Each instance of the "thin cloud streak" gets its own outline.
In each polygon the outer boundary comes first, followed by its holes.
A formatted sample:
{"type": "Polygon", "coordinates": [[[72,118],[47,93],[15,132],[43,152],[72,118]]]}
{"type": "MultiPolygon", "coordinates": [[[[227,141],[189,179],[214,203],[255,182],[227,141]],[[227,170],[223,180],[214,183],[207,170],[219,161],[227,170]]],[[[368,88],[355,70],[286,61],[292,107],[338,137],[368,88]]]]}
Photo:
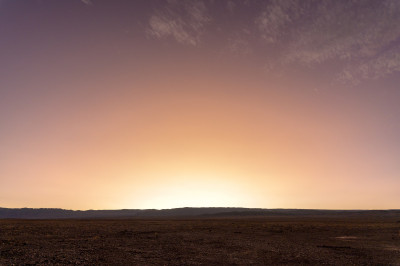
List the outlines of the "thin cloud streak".
{"type": "Polygon", "coordinates": [[[89,5],[93,5],[92,1],[90,0],[81,0],[84,4],[89,5]]]}
{"type": "Polygon", "coordinates": [[[357,83],[364,79],[377,78],[383,77],[399,70],[400,66],[400,15],[400,2],[391,0],[383,1],[319,1],[315,3],[311,1],[270,1],[255,22],[266,45],[277,45],[282,47],[279,63],[283,65],[298,64],[310,67],[314,67],[324,63],[330,62],[342,64],[344,68],[343,72],[336,73],[336,78],[346,82],[357,83]]]}
{"type": "Polygon", "coordinates": [[[204,31],[207,24],[211,21],[209,16],[207,13],[207,9],[203,1],[182,2],[174,1],[168,1],[165,7],[155,12],[156,13],[149,18],[149,26],[146,33],[155,38],[160,39],[171,37],[173,38],[178,42],[187,45],[197,46],[199,44],[201,35],[204,31]]]}
{"type": "Polygon", "coordinates": [[[225,39],[225,50],[237,54],[248,55],[252,53],[264,55],[265,68],[278,72],[287,67],[314,68],[319,69],[321,64],[329,64],[337,67],[331,73],[332,80],[354,85],[359,84],[362,80],[378,79],[400,71],[400,2],[395,0],[335,1],[292,0],[284,1],[273,0],[263,3],[255,1],[240,2],[226,1],[223,5],[228,16],[212,15],[212,9],[218,8],[218,3],[211,1],[171,1],[166,2],[162,7],[158,7],[149,17],[145,31],[149,37],[160,40],[172,39],[183,45],[196,46],[203,44],[207,45],[204,36],[217,33],[220,39],[225,39]],[[224,19],[225,24],[219,24],[224,19]]]}

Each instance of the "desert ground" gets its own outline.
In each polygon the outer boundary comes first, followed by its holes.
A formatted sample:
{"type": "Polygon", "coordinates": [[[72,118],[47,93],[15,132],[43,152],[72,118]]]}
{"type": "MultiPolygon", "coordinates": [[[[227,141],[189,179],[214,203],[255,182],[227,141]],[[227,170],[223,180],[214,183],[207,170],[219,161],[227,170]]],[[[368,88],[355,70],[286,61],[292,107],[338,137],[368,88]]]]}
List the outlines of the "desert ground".
{"type": "Polygon", "coordinates": [[[314,265],[400,265],[400,218],[381,218],[377,217],[369,219],[308,217],[304,218],[294,217],[209,218],[171,219],[67,220],[0,220],[0,265],[31,265],[35,264],[48,265],[80,264],[95,265],[273,265],[309,264],[314,265]]]}

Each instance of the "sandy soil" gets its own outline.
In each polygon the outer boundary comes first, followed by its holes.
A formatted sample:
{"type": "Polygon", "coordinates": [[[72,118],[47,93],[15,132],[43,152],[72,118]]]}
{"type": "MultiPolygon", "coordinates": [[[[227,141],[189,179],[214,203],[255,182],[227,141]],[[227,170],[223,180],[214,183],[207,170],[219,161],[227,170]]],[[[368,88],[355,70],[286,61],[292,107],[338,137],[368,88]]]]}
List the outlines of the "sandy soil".
{"type": "Polygon", "coordinates": [[[136,265],[175,265],[179,264],[228,265],[285,265],[298,264],[329,265],[400,265],[400,219],[370,219],[366,221],[355,219],[315,218],[245,218],[146,220],[0,220],[0,265],[45,264],[136,265]]]}

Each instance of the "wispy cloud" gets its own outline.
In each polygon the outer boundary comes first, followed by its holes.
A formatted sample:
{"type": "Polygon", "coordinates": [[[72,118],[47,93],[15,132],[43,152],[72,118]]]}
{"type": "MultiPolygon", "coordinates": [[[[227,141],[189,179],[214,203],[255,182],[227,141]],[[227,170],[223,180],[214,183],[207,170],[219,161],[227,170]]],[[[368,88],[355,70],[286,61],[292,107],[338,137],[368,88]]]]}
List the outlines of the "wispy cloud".
{"type": "Polygon", "coordinates": [[[275,43],[281,40],[287,29],[292,27],[292,24],[300,17],[303,12],[301,6],[300,1],[292,0],[285,1],[273,0],[267,4],[265,8],[259,16],[254,20],[259,29],[262,37],[267,43],[275,43]]]}
{"type": "Polygon", "coordinates": [[[89,5],[93,5],[92,1],[90,0],[81,0],[84,4],[89,5]]]}
{"type": "Polygon", "coordinates": [[[251,33],[250,31],[246,29],[242,29],[242,30],[236,32],[232,34],[232,36],[228,38],[227,46],[227,50],[231,53],[238,55],[242,55],[245,56],[249,55],[253,53],[253,49],[249,40],[251,33]]]}
{"type": "Polygon", "coordinates": [[[287,65],[295,63],[311,67],[330,62],[342,65],[343,70],[336,74],[339,80],[356,83],[363,79],[378,78],[400,70],[400,2],[396,0],[340,1],[327,0],[323,1],[309,1],[291,0],[289,1],[272,1],[266,4],[265,8],[255,20],[261,37],[267,46],[276,45],[280,50],[279,64],[287,65]]]}
{"type": "Polygon", "coordinates": [[[167,1],[165,6],[155,12],[156,13],[149,18],[149,25],[146,32],[151,36],[159,39],[171,37],[180,43],[195,46],[199,44],[201,35],[204,31],[206,26],[211,20],[208,14],[206,6],[203,1],[167,1]]]}
{"type": "Polygon", "coordinates": [[[160,5],[149,15],[146,30],[147,35],[156,39],[172,39],[181,44],[197,46],[203,42],[205,34],[219,34],[218,39],[225,44],[222,50],[247,56],[251,54],[260,55],[265,61],[265,68],[277,72],[288,67],[294,67],[324,69],[321,65],[328,66],[331,72],[332,80],[353,84],[357,84],[363,80],[382,78],[400,70],[400,0],[353,0],[349,1],[327,0],[301,0],[239,1],[227,0],[223,3],[210,0],[199,0],[187,1],[167,0],[160,5]],[[221,10],[227,13],[222,15],[221,10]]]}

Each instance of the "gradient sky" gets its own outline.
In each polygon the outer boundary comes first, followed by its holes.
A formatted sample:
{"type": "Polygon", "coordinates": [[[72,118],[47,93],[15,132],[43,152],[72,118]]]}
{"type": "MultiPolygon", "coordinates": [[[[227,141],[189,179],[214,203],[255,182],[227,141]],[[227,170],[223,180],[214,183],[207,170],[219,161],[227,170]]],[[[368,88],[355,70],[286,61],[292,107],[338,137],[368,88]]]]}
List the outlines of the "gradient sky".
{"type": "Polygon", "coordinates": [[[77,209],[163,208],[201,206],[283,208],[369,209],[400,208],[400,0],[349,1],[323,0],[242,1],[68,0],[0,0],[0,207],[55,207],[77,209]]]}

